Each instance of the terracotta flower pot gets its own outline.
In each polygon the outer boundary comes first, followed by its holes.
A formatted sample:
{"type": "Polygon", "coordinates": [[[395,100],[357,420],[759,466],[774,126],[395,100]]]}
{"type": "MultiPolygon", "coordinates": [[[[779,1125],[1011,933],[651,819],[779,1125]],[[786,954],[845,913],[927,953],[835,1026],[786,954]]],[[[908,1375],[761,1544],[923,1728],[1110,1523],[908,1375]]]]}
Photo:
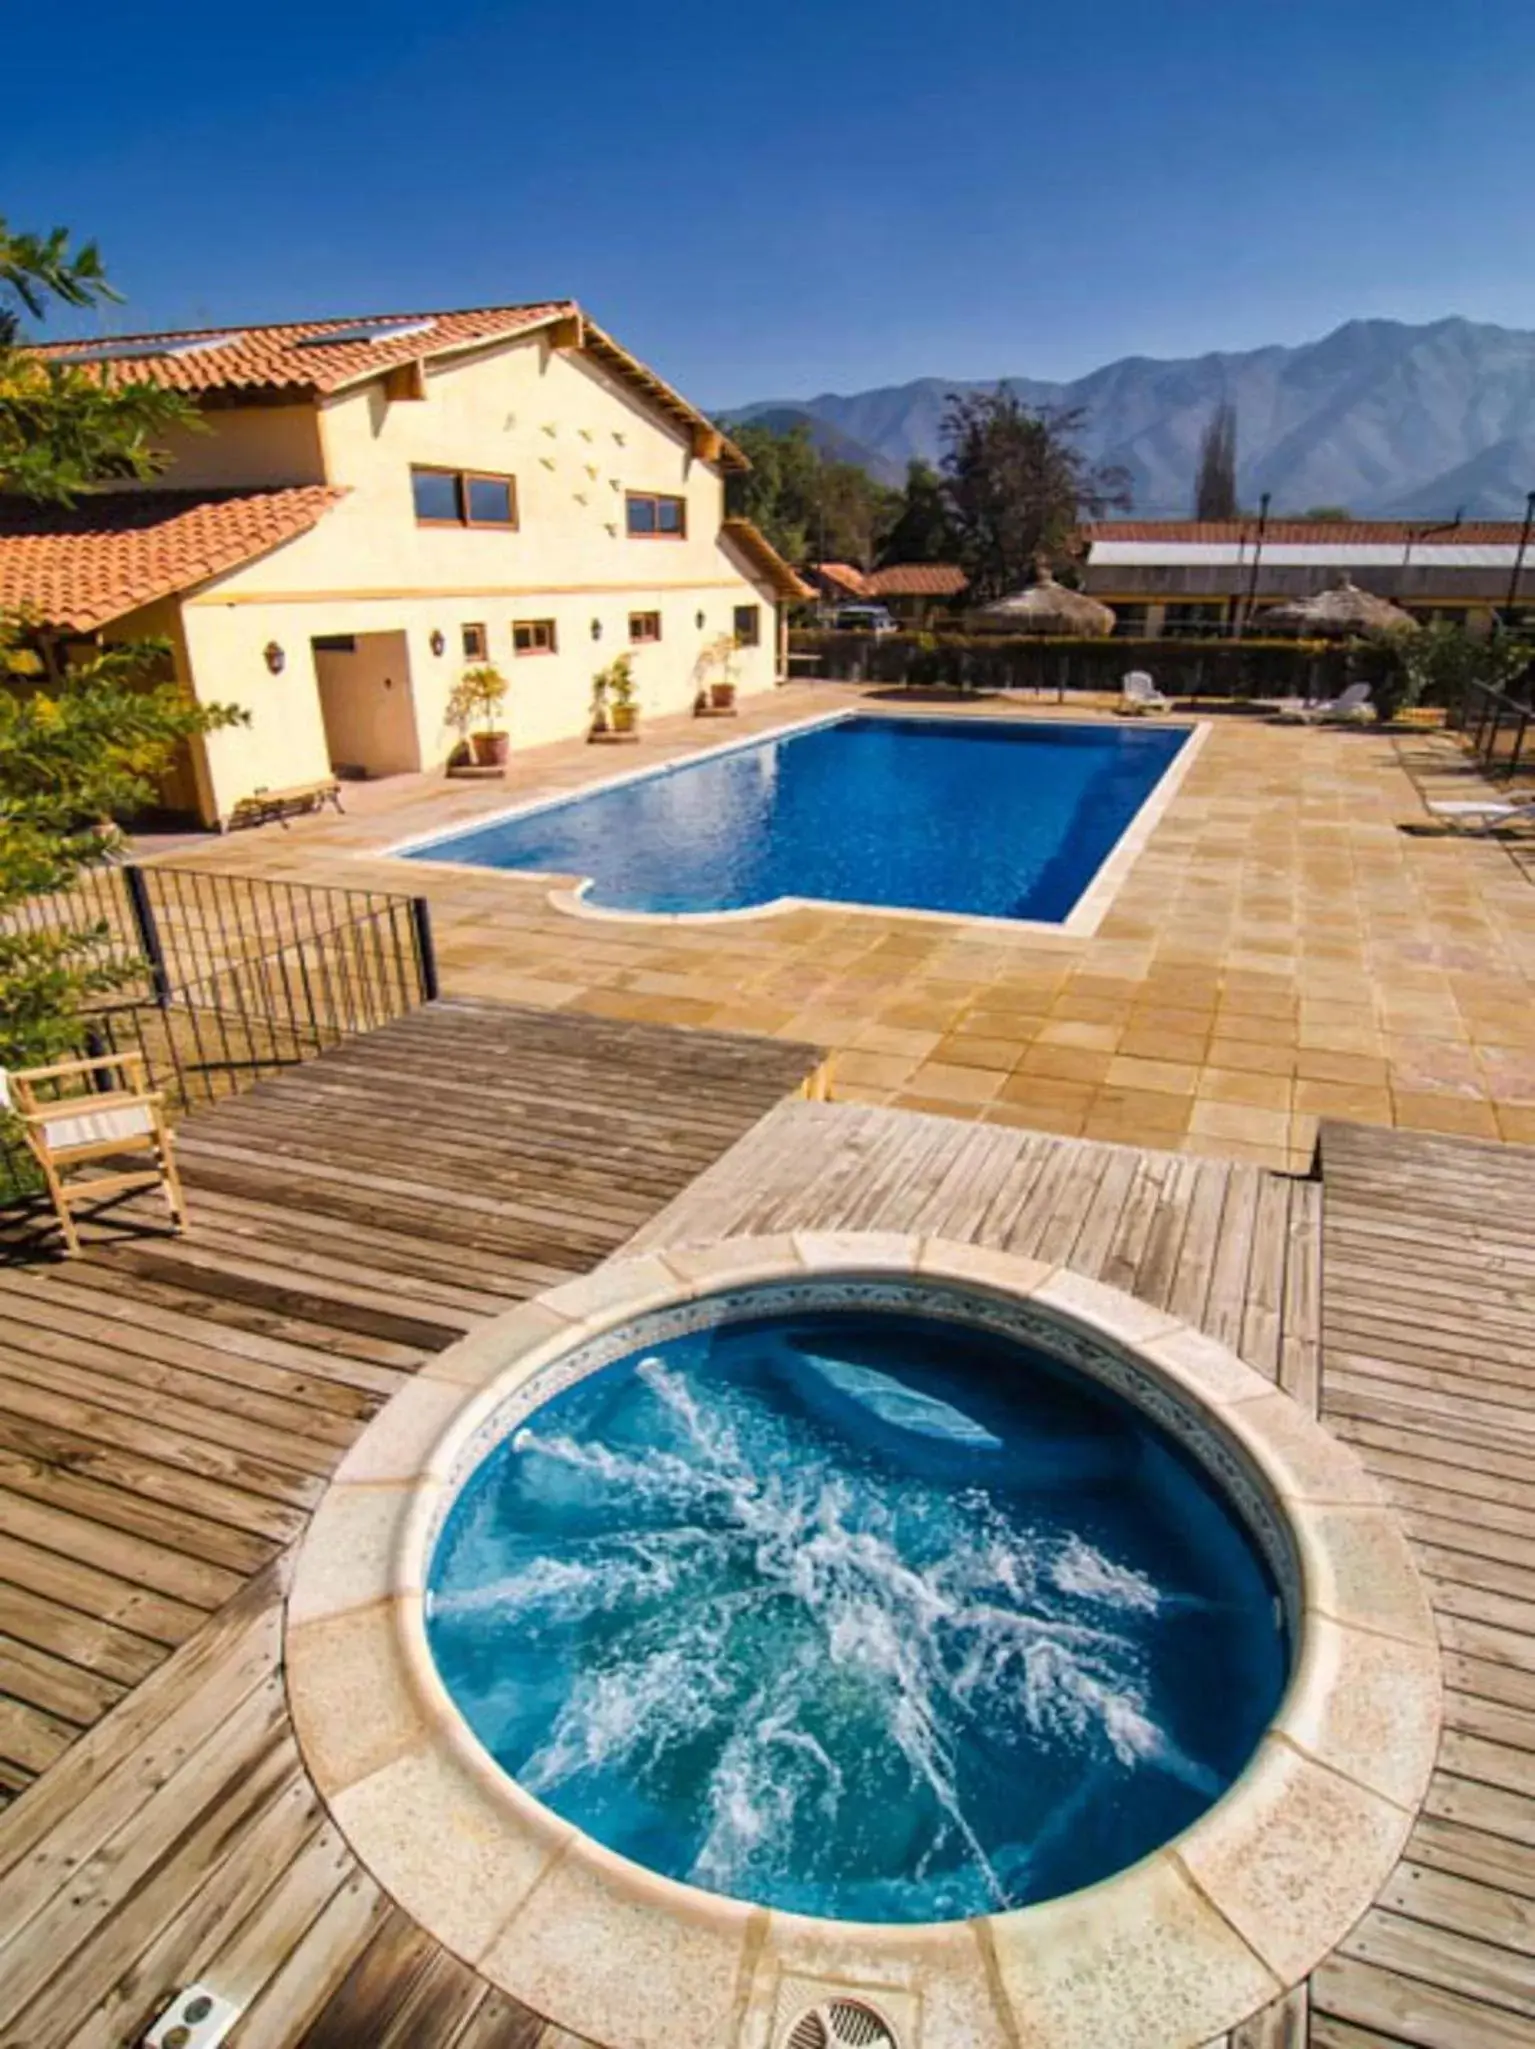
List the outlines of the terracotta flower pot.
{"type": "Polygon", "coordinates": [[[732,682],[716,682],[710,685],[710,703],[712,709],[722,711],[734,709],[736,695],[736,685],[732,682]]]}
{"type": "Polygon", "coordinates": [[[497,767],[505,765],[509,757],[509,736],[503,732],[477,732],[470,737],[475,765],[483,767],[497,767]]]}

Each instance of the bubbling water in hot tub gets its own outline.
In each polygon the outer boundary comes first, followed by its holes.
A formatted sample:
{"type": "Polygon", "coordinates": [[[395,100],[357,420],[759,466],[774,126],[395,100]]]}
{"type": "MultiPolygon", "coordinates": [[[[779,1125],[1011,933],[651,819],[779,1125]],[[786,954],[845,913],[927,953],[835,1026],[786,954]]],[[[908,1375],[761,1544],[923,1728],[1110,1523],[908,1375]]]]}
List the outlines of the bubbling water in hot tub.
{"type": "Polygon", "coordinates": [[[1224,1790],[1254,1748],[1283,1687],[1287,1652],[1273,1586],[1250,1539],[1212,1482],[1142,1415],[1088,1380],[1010,1341],[934,1318],[830,1312],[727,1323],[631,1356],[557,1395],[483,1462],[451,1510],[433,1562],[428,1634],[446,1684],[480,1739],[529,1792],[604,1843],[651,1867],[710,1890],[806,1912],[866,1920],[937,1920],[1021,1905],[1105,1876],[1173,1835],[1224,1790]]]}

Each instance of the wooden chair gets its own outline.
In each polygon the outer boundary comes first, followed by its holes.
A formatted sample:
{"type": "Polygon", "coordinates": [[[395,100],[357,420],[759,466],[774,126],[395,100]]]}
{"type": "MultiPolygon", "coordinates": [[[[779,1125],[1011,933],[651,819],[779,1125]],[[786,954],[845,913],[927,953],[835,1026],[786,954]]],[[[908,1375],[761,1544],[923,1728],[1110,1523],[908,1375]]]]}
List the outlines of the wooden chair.
{"type": "Polygon", "coordinates": [[[131,1052],[66,1062],[0,1076],[0,1100],[8,1090],[28,1146],[44,1178],[70,1256],[79,1255],[80,1243],[72,1212],[78,1205],[100,1201],[137,1188],[163,1187],[175,1230],[185,1230],[185,1205],[160,1092],[148,1089],[145,1056],[131,1052]],[[65,1180],[66,1171],[141,1150],[153,1154],[154,1165],[65,1180]],[[74,1093],[38,1094],[39,1087],[80,1084],[74,1093]],[[102,1090],[99,1078],[111,1084],[102,1090]]]}

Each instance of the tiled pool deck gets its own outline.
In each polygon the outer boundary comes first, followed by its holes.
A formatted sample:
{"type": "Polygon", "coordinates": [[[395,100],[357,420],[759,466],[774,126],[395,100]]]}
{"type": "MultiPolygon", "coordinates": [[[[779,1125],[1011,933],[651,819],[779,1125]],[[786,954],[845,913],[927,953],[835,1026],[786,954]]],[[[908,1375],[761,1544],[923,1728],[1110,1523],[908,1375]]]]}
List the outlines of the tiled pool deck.
{"type": "MultiPolygon", "coordinates": [[[[444,989],[618,1018],[779,1034],[832,1049],[836,1096],[1302,1170],[1309,1162],[1319,1116],[1522,1142],[1535,1141],[1535,876],[1525,848],[1426,833],[1425,795],[1474,793],[1478,786],[1452,739],[1290,727],[1213,710],[1210,736],[1091,938],[1008,931],[994,923],[811,909],[711,926],[584,920],[552,907],[549,882],[378,858],[379,850],[415,834],[467,824],[497,809],[844,706],[891,699],[841,686],[795,685],[744,706],[738,721],[656,720],[634,747],[564,743],[518,757],[503,783],[459,783],[422,775],[351,789],[347,812],[177,849],[179,862],[424,893],[431,899],[444,989]]],[[[934,706],[946,715],[1060,716],[1053,708],[988,701],[934,706]]]]}

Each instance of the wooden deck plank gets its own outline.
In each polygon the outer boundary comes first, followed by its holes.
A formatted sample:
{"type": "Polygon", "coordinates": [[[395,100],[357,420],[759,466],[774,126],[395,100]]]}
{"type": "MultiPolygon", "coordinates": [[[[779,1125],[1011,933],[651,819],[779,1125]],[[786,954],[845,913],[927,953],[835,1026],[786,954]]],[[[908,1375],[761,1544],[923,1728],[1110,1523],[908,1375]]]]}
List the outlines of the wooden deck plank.
{"type": "Polygon", "coordinates": [[[1437,1612],[1448,1689],[1439,1763],[1404,1857],[1373,1908],[1313,1977],[1314,2041],[1352,2049],[1352,2036],[1447,2049],[1535,2040],[1535,1481],[1530,1457],[1535,1421],[1535,1153],[1349,1126],[1323,1125],[1322,1417],[1349,1439],[1397,1502],[1437,1612]]]}
{"type": "MultiPolygon", "coordinates": [[[[632,1230],[630,1246],[651,1248],[731,1232],[836,1227],[916,1230],[1068,1259],[1242,1344],[1301,1401],[1312,1395],[1399,1498],[1440,1614],[1450,1694],[1444,1757],[1401,1864],[1367,1917],[1303,1989],[1232,2032],[1224,2049],[1503,2049],[1535,2038],[1535,1504],[1517,1348],[1535,1294],[1521,1230],[1497,1216],[1495,1264],[1477,1279],[1488,1307],[1463,1343],[1453,1327],[1454,1264],[1483,1257],[1470,1164],[1454,1143],[1435,1142],[1424,1170],[1374,1166],[1327,1127],[1321,1187],[1230,1165],[868,1108],[773,1101],[794,1084],[776,1074],[761,1107],[771,1111],[696,1175],[696,1149],[674,1159],[671,1197],[632,1230]],[[1411,1288],[1393,1293],[1392,1261],[1413,1270],[1415,1235],[1433,1237],[1432,1177],[1443,1177],[1452,1226],[1411,1288]],[[1336,1275],[1327,1262],[1333,1228],[1347,1235],[1336,1275]]],[[[277,1580],[244,1591],[91,1727],[0,1820],[0,1926],[60,1932],[64,1969],[47,1983],[27,1960],[6,2012],[41,2016],[79,2049],[131,2038],[172,1983],[200,1974],[248,2004],[230,2049],[328,2049],[362,2040],[390,2049],[588,2049],[485,1987],[406,1922],[362,1872],[298,1782],[265,1707],[276,1670],[277,1580]],[[219,1813],[238,1817],[235,1854],[214,1851],[219,1813]],[[251,1845],[268,1845],[283,1868],[264,1884],[251,1845]],[[79,1893],[78,1933],[63,1936],[66,1903],[79,1893]]],[[[257,1361],[302,1376],[336,1317],[411,1304],[411,1268],[391,1296],[368,1291],[421,1205],[398,1173],[370,1222],[338,1208],[348,1118],[364,1114],[367,1072],[398,1073],[401,1054],[348,1048],[345,1103],[326,1106],[320,1172],[295,1175],[296,1210],[279,1201],[291,1155],[269,1155],[259,1189],[209,1195],[214,1234],[177,1275],[173,1245],[147,1274],[168,1339],[240,1356],[222,1337],[197,1335],[197,1295],[229,1306],[224,1330],[275,1340],[257,1361]],[[321,1203],[313,1263],[283,1291],[283,1245],[299,1243],[310,1197],[321,1203]],[[361,1264],[348,1285],[345,1247],[356,1230],[361,1264]]],[[[0,1489],[46,1512],[16,1536],[18,1570],[66,1543],[72,1514],[96,1526],[80,1569],[109,1575],[117,1503],[125,1537],[176,1552],[174,1495],[148,1493],[140,1476],[188,1471],[117,1438],[129,1413],[98,1404],[110,1442],[95,1444],[83,1395],[65,1395],[70,1422],[8,1416],[0,1380],[0,1489]],[[5,1476],[6,1428],[54,1433],[116,1463],[61,1467],[53,1484],[97,1491],[28,1493],[5,1476]]],[[[560,1065],[559,1144],[577,1147],[614,1107],[610,1078],[631,1028],[600,1023],[560,1065]]],[[[514,1024],[499,1012],[472,1054],[473,1007],[455,1009],[432,1062],[455,1073],[448,1129],[469,1129],[514,1024]]],[[[93,1712],[89,1686],[126,1686],[28,1641],[26,1657],[34,1713],[93,1712]]],[[[597,1219],[616,1251],[639,1201],[592,1205],[547,1242],[560,1273],[588,1262],[597,1219]]],[[[216,1470],[190,1513],[187,1540],[256,1542],[221,1507],[262,1498],[216,1470]]],[[[488,1210],[462,1202],[465,1160],[489,1173],[489,1152],[409,1151],[449,1177],[438,1244],[488,1210]]],[[[450,1273],[491,1305],[520,1296],[484,1249],[457,1256],[450,1273]]],[[[542,1230],[523,1178],[491,1236],[501,1245],[542,1230]]],[[[131,1305],[136,1272],[100,1233],[85,1264],[110,1271],[113,1302],[131,1305]]],[[[337,1341],[410,1346],[402,1337],[336,1323],[337,1341]]],[[[221,1179],[257,1124],[243,1107],[239,1146],[216,1139],[221,1179]]],[[[543,1018],[514,1063],[557,1039],[559,1019],[543,1018]]],[[[1493,1208],[1511,1201],[1517,1164],[1499,1159],[1493,1208]]],[[[742,1058],[734,1045],[706,1052],[737,1088],[742,1058]]],[[[637,1158],[653,1145],[654,1118],[625,1127],[637,1158]]],[[[373,1363],[402,1375],[432,1346],[373,1363]]],[[[297,1144],[302,1115],[281,1119],[282,1147],[297,1144]]],[[[117,1242],[154,1255],[165,1241],[125,1235],[117,1242]]],[[[572,1167],[567,1196],[575,1208],[588,1181],[572,1167]]],[[[301,1527],[308,1505],[268,1503],[301,1527]]],[[[255,1460],[258,1485],[285,1469],[255,1460]]],[[[18,1374],[24,1407],[41,1389],[18,1374]]]]}
{"type": "Polygon", "coordinates": [[[598,1263],[807,1075],[821,1056],[812,1048],[453,1000],[426,1009],[185,1120],[178,1135],[194,1224],[185,1238],[168,1237],[152,1204],[126,1203],[88,1225],[86,1257],[76,1263],[37,1262],[35,1227],[0,1223],[0,1693],[12,1699],[6,1786],[25,1782],[96,1700],[105,1708],[301,1530],[331,1471],[377,1408],[428,1357],[501,1308],[598,1263]],[[4,1641],[19,1647],[8,1673],[4,1641]]]}
{"type": "Polygon", "coordinates": [[[315,2041],[536,2043],[545,2027],[407,1928],[327,1822],[294,1748],[279,1665],[283,1546],[299,1535],[330,1471],[381,1402],[434,1352],[491,1314],[599,1261],[798,1084],[819,1058],[813,1048],[521,1012],[505,1006],[447,1004],[212,1109],[181,1127],[194,1224],[187,1238],[167,1238],[151,1208],[130,1202],[90,1222],[78,1264],[38,1263],[34,1224],[0,1224],[0,1792],[18,1795],[0,1817],[0,2038],[98,2049],[136,2038],[176,1985],[206,1972],[246,2008],[235,2048],[315,2041]]]}

